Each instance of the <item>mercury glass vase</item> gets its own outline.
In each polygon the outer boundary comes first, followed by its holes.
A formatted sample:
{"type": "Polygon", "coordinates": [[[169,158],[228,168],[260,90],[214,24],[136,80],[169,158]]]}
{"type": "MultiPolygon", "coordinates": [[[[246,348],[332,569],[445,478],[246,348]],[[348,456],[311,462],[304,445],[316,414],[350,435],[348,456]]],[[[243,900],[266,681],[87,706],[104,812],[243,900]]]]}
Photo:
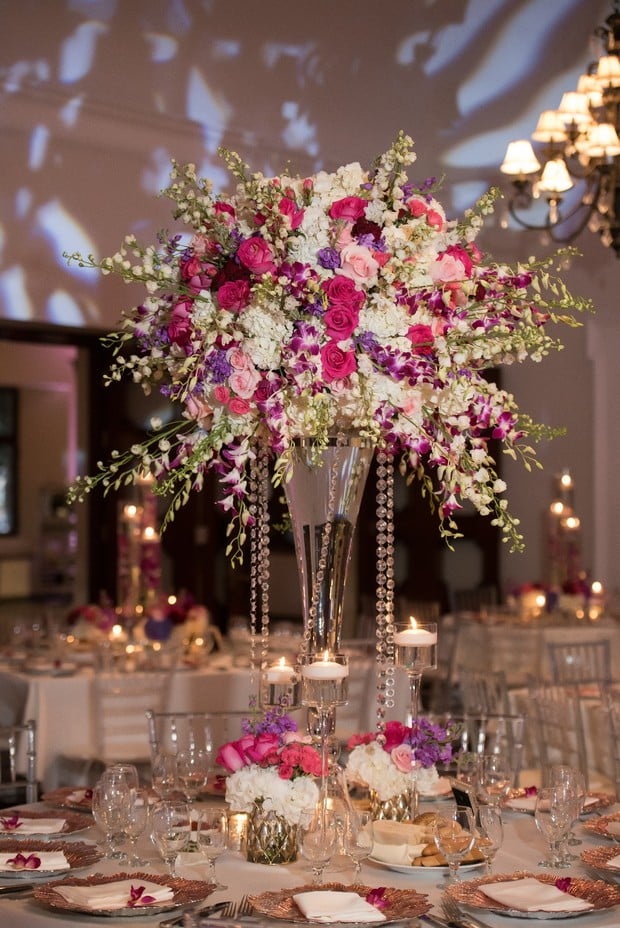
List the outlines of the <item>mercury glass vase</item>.
{"type": "Polygon", "coordinates": [[[273,811],[265,811],[260,803],[256,803],[248,816],[246,839],[246,857],[249,862],[264,864],[282,864],[294,862],[297,856],[297,826],[293,825],[280,815],[273,811]]]}
{"type": "Polygon", "coordinates": [[[392,796],[385,800],[381,800],[375,790],[370,790],[369,794],[370,802],[370,809],[373,820],[391,820],[400,822],[412,819],[412,796],[410,790],[406,790],[399,794],[392,796]]]}
{"type": "Polygon", "coordinates": [[[355,528],[364,489],[374,451],[372,443],[349,433],[331,437],[326,447],[319,450],[311,439],[300,439],[295,443],[292,475],[285,485],[285,492],[292,523],[300,581],[305,630],[310,632],[309,649],[314,652],[329,650],[333,654],[339,651],[342,632],[344,593],[355,528]]]}

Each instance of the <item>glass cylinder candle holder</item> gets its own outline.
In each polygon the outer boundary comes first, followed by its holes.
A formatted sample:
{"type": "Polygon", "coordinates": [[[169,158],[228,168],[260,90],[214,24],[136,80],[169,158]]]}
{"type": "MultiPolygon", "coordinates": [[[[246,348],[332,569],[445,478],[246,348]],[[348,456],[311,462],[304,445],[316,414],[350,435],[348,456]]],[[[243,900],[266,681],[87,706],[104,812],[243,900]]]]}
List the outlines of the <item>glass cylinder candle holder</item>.
{"type": "Polygon", "coordinates": [[[261,674],[260,703],[265,708],[276,708],[280,707],[284,710],[294,709],[301,705],[301,684],[300,677],[294,667],[287,663],[286,658],[282,657],[278,661],[263,667],[261,674]]]}
{"type": "Polygon", "coordinates": [[[320,710],[331,709],[339,705],[343,705],[347,703],[349,669],[347,656],[339,653],[335,654],[326,651],[319,654],[311,654],[303,655],[300,663],[301,685],[301,699],[302,705],[320,710]]]}
{"type": "Polygon", "coordinates": [[[418,718],[419,710],[419,695],[422,675],[424,671],[437,668],[437,623],[431,623],[421,624],[416,622],[415,618],[411,617],[406,623],[398,623],[394,636],[395,664],[406,671],[409,677],[410,689],[411,715],[412,722],[418,718]]]}

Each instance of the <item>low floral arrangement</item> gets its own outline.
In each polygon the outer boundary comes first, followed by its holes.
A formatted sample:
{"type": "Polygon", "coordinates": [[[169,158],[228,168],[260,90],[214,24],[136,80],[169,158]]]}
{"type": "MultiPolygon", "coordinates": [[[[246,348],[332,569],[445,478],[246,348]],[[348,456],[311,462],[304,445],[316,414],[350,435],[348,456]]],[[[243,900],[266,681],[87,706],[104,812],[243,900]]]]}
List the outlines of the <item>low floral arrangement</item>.
{"type": "Polygon", "coordinates": [[[590,304],[571,295],[557,275],[555,258],[505,265],[489,260],[474,243],[496,195],[487,193],[460,221],[449,220],[435,196],[436,181],[410,182],[405,169],[415,161],[412,139],[402,132],[369,171],[354,163],[309,177],[253,175],[235,152],[219,151],[238,185],[231,195],[214,195],[210,181],[197,177],[195,166],[174,163],[167,194],[183,231],[161,235],[158,244],[141,246],[131,234],[115,255],[99,260],[93,256],[67,255],[68,260],[145,287],[145,298],[107,339],[115,357],[106,380],[109,384],[127,375],[148,393],[155,389],[176,405],[180,416],[173,422],[152,421],[153,434],[73,484],[68,497],[73,502],[101,483],[106,492],[153,475],[155,492],[171,498],[166,522],[213,471],[220,476],[222,506],[231,519],[230,557],[240,561],[247,527],[254,519],[249,502],[249,472],[260,448],[275,461],[274,482],[286,479],[295,438],[310,438],[322,448],[334,432],[349,428],[395,456],[408,479],[419,479],[438,514],[441,534],[449,536],[459,532],[453,515],[467,503],[494,520],[514,548],[523,547],[517,519],[510,515],[490,443],[493,439],[512,457],[520,456],[529,470],[535,461],[531,441],[549,433],[520,412],[513,396],[485,377],[486,368],[542,358],[561,345],[546,331],[550,323],[578,324],[573,315],[590,304]]]}
{"type": "Polygon", "coordinates": [[[310,743],[311,737],[298,734],[296,722],[286,714],[271,709],[262,719],[248,719],[243,722],[243,734],[241,738],[221,746],[217,754],[216,763],[224,767],[230,774],[226,779],[226,802],[237,812],[250,812],[258,805],[265,812],[274,811],[292,825],[298,825],[304,814],[312,811],[319,797],[319,791],[316,779],[321,776],[322,765],[320,752],[310,743]]]}
{"type": "Polygon", "coordinates": [[[362,782],[377,794],[379,801],[386,801],[409,790],[412,783],[412,772],[416,771],[416,786],[421,793],[430,792],[439,778],[436,768],[437,763],[449,763],[452,757],[452,742],[457,732],[456,726],[443,727],[422,717],[409,727],[397,721],[386,722],[384,733],[372,732],[354,735],[349,739],[347,747],[350,752],[346,767],[347,778],[352,781],[362,782]]]}
{"type": "Polygon", "coordinates": [[[106,639],[114,625],[118,623],[119,619],[113,608],[93,603],[75,606],[68,614],[67,619],[71,632],[77,639],[86,641],[106,639]]]}

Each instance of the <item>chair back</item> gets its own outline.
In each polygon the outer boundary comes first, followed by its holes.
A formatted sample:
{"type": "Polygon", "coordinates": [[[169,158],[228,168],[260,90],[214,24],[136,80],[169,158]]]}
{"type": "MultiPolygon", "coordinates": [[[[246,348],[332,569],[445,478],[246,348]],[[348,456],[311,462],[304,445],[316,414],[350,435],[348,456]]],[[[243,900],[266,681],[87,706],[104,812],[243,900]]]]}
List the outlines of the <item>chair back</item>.
{"type": "Polygon", "coordinates": [[[479,587],[467,589],[456,589],[451,591],[449,595],[450,605],[451,611],[456,614],[463,613],[470,613],[483,614],[490,611],[498,605],[498,598],[497,587],[493,586],[479,586],[479,587]]]}
{"type": "Polygon", "coordinates": [[[616,799],[620,801],[620,695],[611,693],[607,694],[605,702],[608,716],[609,746],[609,755],[615,788],[616,799]]]}
{"type": "Polygon", "coordinates": [[[558,684],[597,684],[602,687],[611,685],[612,681],[611,656],[611,639],[599,639],[598,640],[565,642],[548,641],[546,644],[552,682],[558,684]]]}
{"type": "Polygon", "coordinates": [[[213,764],[220,746],[230,741],[236,740],[242,736],[242,720],[250,715],[249,710],[208,712],[186,712],[158,711],[150,707],[142,715],[142,725],[144,729],[144,717],[147,721],[146,729],[151,760],[159,753],[175,754],[195,748],[206,751],[211,755],[213,764]]]}
{"type": "Polygon", "coordinates": [[[95,675],[93,683],[93,729],[95,733],[95,757],[105,763],[120,761],[150,761],[150,746],[144,720],[146,710],[153,707],[162,711],[167,703],[171,671],[146,671],[131,673],[112,673],[100,672],[95,675]]]}
{"type": "Polygon", "coordinates": [[[472,669],[459,664],[457,672],[464,714],[497,714],[510,715],[510,708],[506,675],[503,670],[483,671],[472,669]]]}
{"type": "Polygon", "coordinates": [[[453,746],[454,753],[459,752],[481,754],[500,754],[508,760],[513,776],[512,786],[518,786],[523,763],[526,731],[526,720],[523,714],[466,714],[461,717],[452,717],[458,728],[458,733],[453,746]]]}
{"type": "Polygon", "coordinates": [[[537,682],[531,686],[529,700],[531,713],[536,731],[539,765],[543,769],[553,764],[564,764],[576,767],[583,772],[588,787],[589,783],[588,761],[579,693],[576,686],[544,683],[537,682]]]}
{"type": "Polygon", "coordinates": [[[25,777],[23,781],[26,803],[36,802],[38,798],[37,765],[37,749],[36,724],[34,720],[30,720],[22,724],[12,725],[0,728],[0,752],[3,762],[0,768],[0,800],[7,800],[6,805],[11,805],[22,800],[17,795],[16,790],[22,783],[18,778],[18,773],[23,773],[25,777]],[[18,753],[25,753],[26,765],[25,771],[18,771],[18,753]]]}

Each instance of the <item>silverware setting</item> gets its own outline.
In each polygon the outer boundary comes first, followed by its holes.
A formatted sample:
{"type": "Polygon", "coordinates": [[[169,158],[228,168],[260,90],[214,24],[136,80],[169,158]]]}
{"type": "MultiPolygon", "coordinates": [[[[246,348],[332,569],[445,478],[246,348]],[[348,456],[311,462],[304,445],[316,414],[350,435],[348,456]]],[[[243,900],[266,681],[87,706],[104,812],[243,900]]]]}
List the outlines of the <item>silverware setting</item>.
{"type": "Polygon", "coordinates": [[[457,926],[457,928],[490,928],[486,923],[478,919],[463,913],[452,899],[445,895],[442,897],[442,908],[449,925],[457,926]]]}
{"type": "Polygon", "coordinates": [[[243,896],[239,901],[226,900],[204,906],[199,905],[174,916],[159,922],[159,928],[174,928],[183,924],[185,915],[189,913],[193,916],[204,917],[218,913],[218,924],[221,920],[222,928],[226,925],[226,923],[245,916],[251,915],[253,910],[247,896],[243,896]]]}
{"type": "Polygon", "coordinates": [[[32,892],[37,884],[26,882],[23,883],[0,886],[0,895],[19,894],[32,892]]]}

